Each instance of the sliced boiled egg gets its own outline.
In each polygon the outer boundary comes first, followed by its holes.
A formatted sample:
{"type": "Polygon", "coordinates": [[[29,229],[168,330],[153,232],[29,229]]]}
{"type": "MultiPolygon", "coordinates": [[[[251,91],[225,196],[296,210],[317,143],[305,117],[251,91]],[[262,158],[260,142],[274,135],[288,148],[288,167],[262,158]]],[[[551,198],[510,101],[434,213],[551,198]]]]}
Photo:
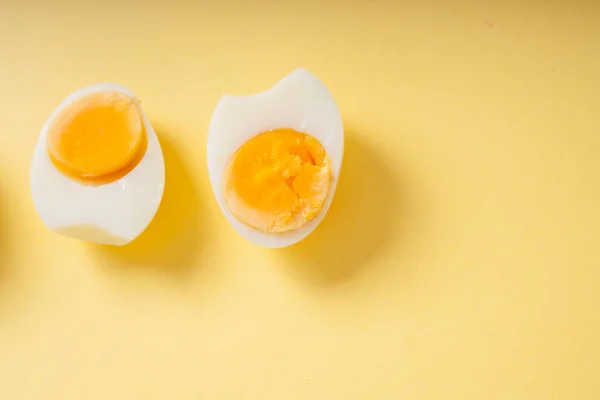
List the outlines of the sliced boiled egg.
{"type": "Polygon", "coordinates": [[[233,228],[249,241],[266,247],[275,248],[285,247],[298,242],[311,233],[323,219],[332,201],[341,169],[344,147],[344,132],[339,110],[330,92],[318,78],[307,70],[299,68],[267,90],[257,94],[237,97],[225,95],[221,98],[213,114],[210,125],[207,144],[208,166],[211,184],[220,208],[233,228]]]}
{"type": "Polygon", "coordinates": [[[141,234],[152,220],[161,202],[165,182],[164,161],[159,141],[142,108],[140,102],[131,90],[115,83],[104,83],[83,88],[72,93],[58,105],[43,127],[36,145],[31,166],[31,191],[34,205],[44,224],[54,232],[82,240],[103,244],[125,245],[141,234]]]}

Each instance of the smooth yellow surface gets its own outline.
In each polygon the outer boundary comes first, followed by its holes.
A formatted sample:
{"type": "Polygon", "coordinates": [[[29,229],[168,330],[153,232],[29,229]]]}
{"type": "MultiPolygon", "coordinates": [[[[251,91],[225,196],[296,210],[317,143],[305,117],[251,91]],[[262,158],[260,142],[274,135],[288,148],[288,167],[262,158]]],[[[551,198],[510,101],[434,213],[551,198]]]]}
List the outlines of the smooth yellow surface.
{"type": "Polygon", "coordinates": [[[78,99],[55,116],[47,131],[47,149],[52,163],[63,174],[86,184],[103,184],[116,181],[131,172],[139,163],[143,157],[146,149],[146,139],[140,111],[132,98],[122,93],[108,91],[95,93],[78,99]]]}
{"type": "Polygon", "coordinates": [[[0,400],[201,399],[375,399],[598,400],[600,394],[600,2],[580,0],[550,1],[371,1],[297,2],[223,0],[219,2],[130,2],[1,2],[0,18],[0,400]],[[263,90],[300,65],[321,77],[339,102],[348,138],[341,181],[330,213],[314,234],[293,249],[266,250],[246,242],[225,222],[211,193],[205,160],[207,128],[214,107],[222,93],[245,94],[263,90]],[[103,80],[117,81],[137,91],[157,130],[165,152],[167,183],[162,205],[153,224],[140,240],[120,250],[88,245],[50,233],[36,215],[29,194],[29,163],[39,130],[53,108],[73,89],[103,80]]]}

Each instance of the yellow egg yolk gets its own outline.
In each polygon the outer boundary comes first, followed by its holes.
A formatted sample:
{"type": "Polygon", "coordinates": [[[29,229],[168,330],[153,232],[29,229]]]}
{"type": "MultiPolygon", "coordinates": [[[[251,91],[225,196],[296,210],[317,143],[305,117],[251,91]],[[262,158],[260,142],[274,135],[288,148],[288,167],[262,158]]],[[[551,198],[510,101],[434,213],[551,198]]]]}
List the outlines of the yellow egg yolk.
{"type": "Polygon", "coordinates": [[[312,136],[289,129],[278,129],[262,133],[250,139],[239,148],[228,163],[224,179],[225,200],[233,214],[243,223],[260,231],[271,233],[281,233],[291,231],[299,228],[316,217],[323,206],[329,189],[331,174],[327,155],[321,144],[312,136]]]}
{"type": "Polygon", "coordinates": [[[85,184],[98,185],[109,183],[118,180],[134,169],[141,160],[146,150],[147,140],[140,110],[132,98],[126,94],[112,91],[92,94],[78,99],[59,113],[49,127],[47,134],[47,146],[49,157],[57,169],[66,176],[85,184]]]}

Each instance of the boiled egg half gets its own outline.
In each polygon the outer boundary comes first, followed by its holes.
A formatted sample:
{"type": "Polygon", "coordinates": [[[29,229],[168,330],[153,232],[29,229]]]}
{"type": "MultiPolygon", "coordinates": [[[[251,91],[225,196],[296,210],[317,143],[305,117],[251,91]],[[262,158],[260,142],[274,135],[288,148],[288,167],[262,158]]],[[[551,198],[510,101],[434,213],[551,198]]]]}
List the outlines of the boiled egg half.
{"type": "Polygon", "coordinates": [[[53,112],[43,127],[36,145],[31,166],[31,192],[35,208],[46,226],[56,233],[83,240],[102,244],[125,245],[141,234],[153,219],[161,201],[165,182],[164,161],[159,141],[142,108],[140,102],[132,91],[125,87],[112,83],[104,83],[83,88],[68,95],[53,112]]]}
{"type": "Polygon", "coordinates": [[[224,95],[217,105],[210,123],[207,147],[208,166],[211,184],[220,208],[233,228],[248,240],[262,246],[273,248],[285,247],[297,243],[311,233],[326,215],[334,195],[340,172],[344,149],[344,132],[339,110],[330,92],[318,78],[307,70],[300,68],[286,76],[269,89],[253,95],[239,96],[224,95]]]}

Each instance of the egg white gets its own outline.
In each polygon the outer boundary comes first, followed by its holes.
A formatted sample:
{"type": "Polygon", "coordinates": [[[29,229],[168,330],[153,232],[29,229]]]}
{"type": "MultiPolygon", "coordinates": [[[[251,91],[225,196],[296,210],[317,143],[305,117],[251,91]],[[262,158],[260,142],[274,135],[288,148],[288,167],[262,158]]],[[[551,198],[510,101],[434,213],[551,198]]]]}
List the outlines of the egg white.
{"type": "Polygon", "coordinates": [[[165,180],[165,175],[163,155],[157,136],[134,93],[126,87],[113,83],[101,83],[80,89],[67,96],[52,113],[41,130],[33,155],[30,180],[32,196],[35,208],[45,225],[54,232],[79,239],[103,244],[124,245],[130,242],[143,232],[156,214],[162,198],[165,180]],[[95,93],[107,91],[116,91],[127,95],[133,99],[139,108],[147,137],[147,149],[142,159],[134,169],[117,181],[98,186],[88,186],[77,182],[62,174],[52,163],[48,154],[46,138],[50,124],[63,109],[82,97],[95,93]]]}
{"type": "Polygon", "coordinates": [[[344,132],[340,113],[332,95],[324,84],[315,75],[300,67],[282,79],[269,89],[257,94],[245,96],[223,95],[212,116],[208,133],[207,156],[210,181],[218,204],[228,221],[238,233],[248,240],[256,244],[272,248],[279,248],[289,246],[302,240],[314,230],[324,218],[332,202],[340,172],[344,149],[344,132]],[[314,136],[321,144],[327,153],[332,173],[332,180],[323,207],[315,218],[296,230],[283,233],[264,233],[248,226],[237,219],[230,210],[224,198],[223,179],[227,164],[237,149],[249,139],[261,133],[280,128],[289,128],[314,136]]]}

